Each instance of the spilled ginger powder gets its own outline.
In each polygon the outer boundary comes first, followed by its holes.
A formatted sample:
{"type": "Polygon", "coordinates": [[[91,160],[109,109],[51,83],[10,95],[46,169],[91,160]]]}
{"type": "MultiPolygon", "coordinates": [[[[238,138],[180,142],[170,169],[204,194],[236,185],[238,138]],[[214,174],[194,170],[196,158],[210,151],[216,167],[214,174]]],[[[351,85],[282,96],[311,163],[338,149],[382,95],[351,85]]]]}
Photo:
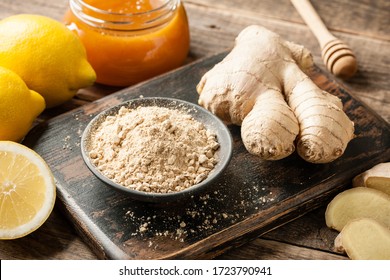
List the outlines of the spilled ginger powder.
{"type": "Polygon", "coordinates": [[[205,179],[218,161],[216,155],[219,145],[215,134],[206,129],[205,126],[189,115],[177,109],[172,109],[154,106],[131,109],[122,106],[116,115],[107,117],[92,136],[89,156],[94,164],[102,174],[117,183],[128,188],[146,192],[161,193],[177,192],[199,183],[205,179]]]}

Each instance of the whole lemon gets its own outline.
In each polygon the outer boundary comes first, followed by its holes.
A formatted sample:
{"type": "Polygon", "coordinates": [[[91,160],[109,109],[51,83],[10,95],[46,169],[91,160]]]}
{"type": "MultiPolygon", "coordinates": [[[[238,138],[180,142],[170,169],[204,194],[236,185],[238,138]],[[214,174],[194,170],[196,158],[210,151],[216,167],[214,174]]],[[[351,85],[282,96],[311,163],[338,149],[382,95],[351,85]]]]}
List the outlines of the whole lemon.
{"type": "Polygon", "coordinates": [[[2,67],[0,67],[0,140],[19,141],[27,134],[31,127],[33,122],[36,118],[45,108],[45,102],[43,97],[35,91],[29,90],[25,83],[17,74],[10,70],[2,67]]]}
{"type": "Polygon", "coordinates": [[[30,89],[35,91],[42,95],[45,99],[47,108],[53,107],[63,103],[71,99],[76,93],[78,89],[92,85],[96,79],[95,72],[87,60],[85,48],[78,37],[63,24],[53,19],[44,16],[27,14],[19,14],[4,19],[0,21],[0,65],[12,70],[22,78],[30,89]]]}

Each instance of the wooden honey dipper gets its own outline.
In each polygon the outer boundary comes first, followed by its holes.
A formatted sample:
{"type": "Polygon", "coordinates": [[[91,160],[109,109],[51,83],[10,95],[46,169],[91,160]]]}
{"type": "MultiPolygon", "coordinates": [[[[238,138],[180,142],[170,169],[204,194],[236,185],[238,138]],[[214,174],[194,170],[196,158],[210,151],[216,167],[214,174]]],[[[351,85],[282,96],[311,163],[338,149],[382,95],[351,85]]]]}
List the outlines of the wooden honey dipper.
{"type": "Polygon", "coordinates": [[[309,1],[310,0],[290,0],[317,39],[322,51],[322,58],[328,70],[334,75],[343,79],[347,79],[353,76],[357,70],[357,62],[354,54],[347,44],[342,41],[331,34],[309,1]]]}

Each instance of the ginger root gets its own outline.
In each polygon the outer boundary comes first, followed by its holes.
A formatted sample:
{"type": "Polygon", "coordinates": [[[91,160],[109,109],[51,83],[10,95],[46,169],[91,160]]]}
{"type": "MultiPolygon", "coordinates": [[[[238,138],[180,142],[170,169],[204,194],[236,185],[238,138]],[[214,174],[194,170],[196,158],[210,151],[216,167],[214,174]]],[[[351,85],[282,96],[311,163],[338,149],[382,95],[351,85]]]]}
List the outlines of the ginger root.
{"type": "Polygon", "coordinates": [[[308,162],[317,163],[325,163],[333,161],[343,154],[354,133],[353,123],[343,111],[340,99],[320,89],[305,73],[313,64],[310,52],[302,46],[281,39],[279,35],[259,26],[253,25],[244,29],[236,39],[234,48],[224,59],[204,75],[197,86],[197,90],[200,95],[198,103],[226,122],[241,126],[241,137],[246,148],[249,152],[267,160],[276,160],[284,158],[293,153],[295,149],[295,140],[298,154],[308,162]]]}
{"type": "Polygon", "coordinates": [[[390,260],[390,229],[375,220],[366,218],[356,219],[351,221],[344,227],[335,240],[335,249],[338,251],[347,253],[349,258],[355,260],[390,260]]]}
{"type": "Polygon", "coordinates": [[[381,163],[376,165],[370,169],[358,175],[354,178],[352,183],[354,187],[366,187],[376,189],[381,191],[390,195],[390,161],[385,163],[381,163]]]}
{"type": "Polygon", "coordinates": [[[371,218],[381,223],[385,226],[390,228],[390,196],[380,191],[374,189],[363,187],[356,187],[344,191],[336,195],[328,205],[325,214],[326,225],[330,228],[341,231],[345,225],[353,219],[362,218],[371,218]]]}

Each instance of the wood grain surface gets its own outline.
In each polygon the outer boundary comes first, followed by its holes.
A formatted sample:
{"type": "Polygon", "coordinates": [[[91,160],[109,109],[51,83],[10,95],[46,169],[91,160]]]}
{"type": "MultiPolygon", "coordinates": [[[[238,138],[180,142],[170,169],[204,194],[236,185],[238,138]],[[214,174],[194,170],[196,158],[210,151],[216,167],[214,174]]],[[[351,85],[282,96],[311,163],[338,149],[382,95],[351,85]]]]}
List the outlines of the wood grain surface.
{"type": "Polygon", "coordinates": [[[314,68],[311,77],[321,88],[340,97],[344,104],[344,109],[355,124],[355,137],[350,143],[342,158],[329,164],[319,165],[307,163],[295,154],[283,160],[275,161],[263,161],[247,152],[241,140],[239,127],[233,126],[229,127],[234,141],[233,156],[230,164],[222,177],[210,186],[210,190],[188,201],[158,207],[147,203],[135,201],[109,188],[92,174],[86,167],[81,157],[80,144],[80,136],[91,119],[97,114],[113,106],[137,97],[167,97],[180,99],[195,103],[198,97],[196,86],[203,74],[224,58],[226,53],[210,57],[136,86],[118,92],[47,121],[33,129],[25,139],[24,144],[32,148],[42,156],[50,167],[56,179],[58,199],[65,212],[83,237],[100,258],[119,259],[201,259],[212,258],[221,254],[228,248],[239,246],[253,238],[298,217],[319,206],[346,187],[354,176],[378,163],[390,160],[390,126],[350,96],[346,91],[330,81],[314,68]]]}
{"type": "MultiPolygon", "coordinates": [[[[385,0],[375,1],[345,1],[341,0],[321,1],[313,0],[312,3],[331,32],[347,42],[355,52],[359,65],[358,73],[352,79],[345,81],[334,79],[356,98],[368,105],[374,112],[390,123],[390,82],[389,77],[390,37],[389,33],[390,19],[390,2],[385,0]]],[[[278,1],[278,5],[272,0],[253,1],[223,0],[219,1],[197,0],[184,1],[189,18],[191,33],[191,49],[188,62],[195,61],[224,51],[232,47],[234,38],[242,28],[250,24],[260,24],[280,34],[287,39],[304,45],[312,51],[317,66],[325,71],[317,42],[298,14],[287,0],[278,1]]],[[[336,232],[326,228],[324,221],[324,206],[268,233],[238,248],[234,248],[219,256],[220,259],[345,259],[346,256],[333,252],[333,242],[336,232]]],[[[96,259],[97,257],[86,243],[82,241],[72,225],[62,214],[58,206],[48,220],[40,229],[26,237],[18,240],[0,242],[0,259],[96,259]]],[[[1,0],[0,5],[0,18],[20,13],[33,13],[46,15],[60,20],[67,6],[67,0],[54,0],[49,2],[41,0],[28,1],[14,0],[1,0]]],[[[41,122],[90,102],[106,96],[119,89],[98,85],[81,90],[73,100],[55,109],[46,110],[40,117],[41,122]]]]}

